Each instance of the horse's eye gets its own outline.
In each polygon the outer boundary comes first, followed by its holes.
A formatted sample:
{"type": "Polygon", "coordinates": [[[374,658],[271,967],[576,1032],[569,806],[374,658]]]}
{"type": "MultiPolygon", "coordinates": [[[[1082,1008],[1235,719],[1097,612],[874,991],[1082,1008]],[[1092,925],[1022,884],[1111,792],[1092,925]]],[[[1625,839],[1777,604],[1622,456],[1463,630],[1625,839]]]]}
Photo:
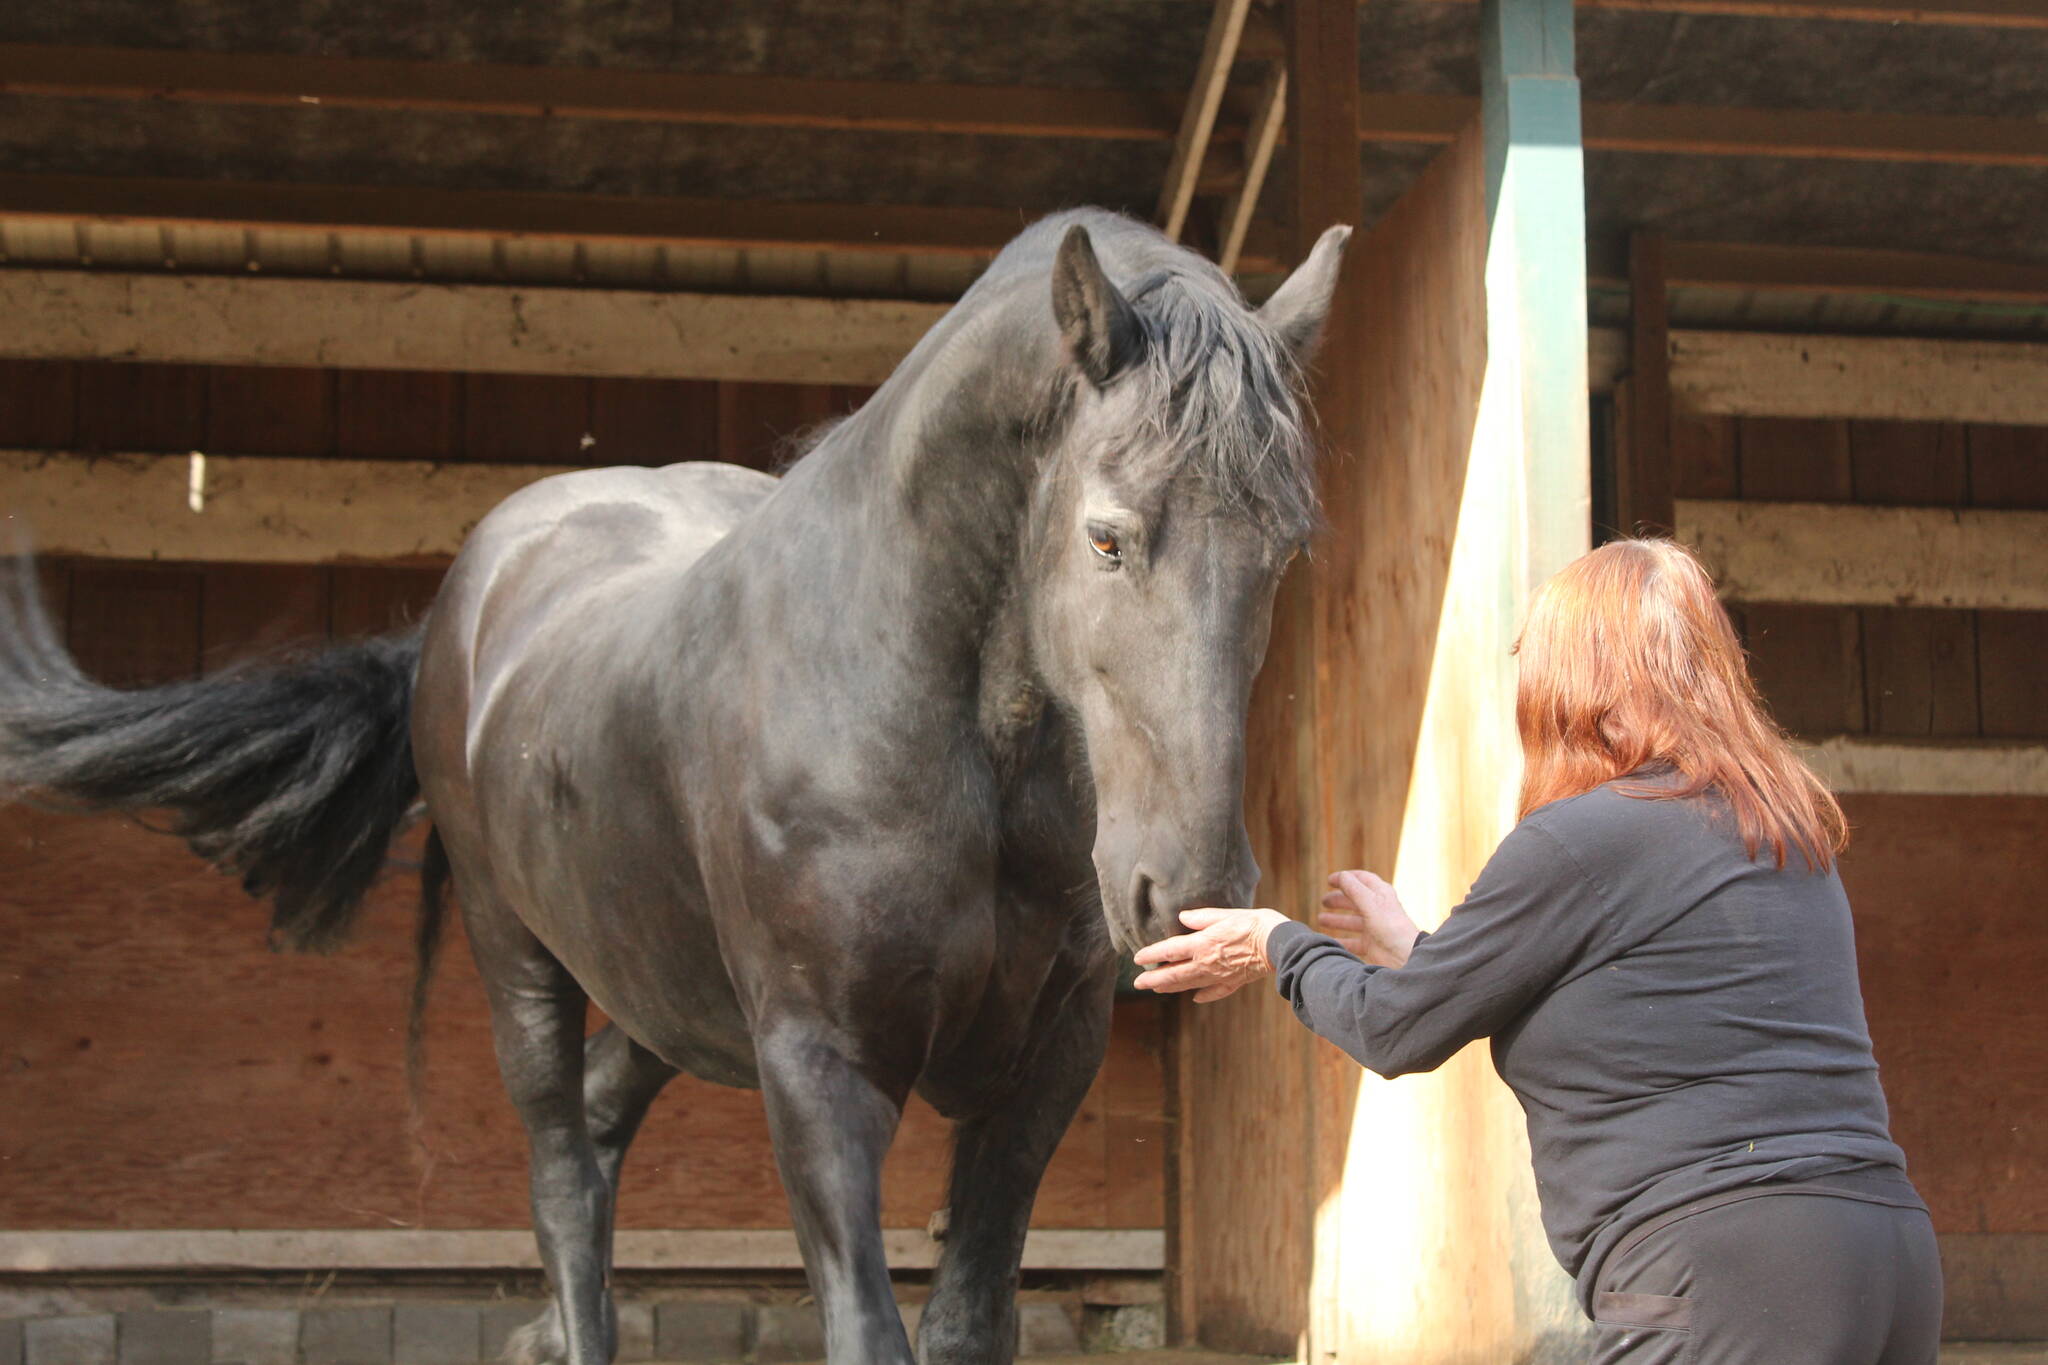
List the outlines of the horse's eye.
{"type": "Polygon", "coordinates": [[[1088,531],[1091,547],[1098,556],[1113,562],[1121,562],[1121,548],[1115,533],[1106,527],[1098,525],[1090,525],[1088,531]]]}

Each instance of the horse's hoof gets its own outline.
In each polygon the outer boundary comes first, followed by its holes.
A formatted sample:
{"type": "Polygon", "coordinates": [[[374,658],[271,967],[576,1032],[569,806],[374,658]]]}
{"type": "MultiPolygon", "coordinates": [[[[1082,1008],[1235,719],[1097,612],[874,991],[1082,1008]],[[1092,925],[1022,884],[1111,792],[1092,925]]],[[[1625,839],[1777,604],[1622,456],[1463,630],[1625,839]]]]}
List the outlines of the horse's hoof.
{"type": "Polygon", "coordinates": [[[501,1359],[505,1365],[565,1365],[568,1353],[558,1307],[551,1303],[542,1315],[511,1333],[507,1340],[501,1359]]]}

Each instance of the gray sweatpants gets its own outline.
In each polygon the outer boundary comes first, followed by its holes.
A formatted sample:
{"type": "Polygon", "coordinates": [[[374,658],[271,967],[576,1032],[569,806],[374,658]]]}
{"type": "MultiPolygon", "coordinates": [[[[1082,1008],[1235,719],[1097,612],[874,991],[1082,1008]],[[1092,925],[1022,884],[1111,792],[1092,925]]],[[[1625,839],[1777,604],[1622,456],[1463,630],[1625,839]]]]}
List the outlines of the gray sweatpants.
{"type": "Polygon", "coordinates": [[[1926,1212],[1837,1194],[1790,1193],[1781,1188],[1706,1199],[1652,1221],[1620,1244],[1600,1271],[1595,1302],[1596,1342],[1593,1365],[1936,1365],[1944,1295],[1935,1237],[1926,1212]]]}

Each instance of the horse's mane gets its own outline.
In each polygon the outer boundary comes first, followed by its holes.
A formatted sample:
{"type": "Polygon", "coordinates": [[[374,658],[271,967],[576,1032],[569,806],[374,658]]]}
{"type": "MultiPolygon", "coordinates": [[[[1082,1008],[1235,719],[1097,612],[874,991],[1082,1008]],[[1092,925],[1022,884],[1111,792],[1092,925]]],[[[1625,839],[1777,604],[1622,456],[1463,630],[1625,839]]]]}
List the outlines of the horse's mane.
{"type": "MultiPolygon", "coordinates": [[[[1210,262],[1138,220],[1103,209],[1076,209],[1040,219],[1006,246],[955,308],[959,313],[1006,293],[1000,286],[1048,276],[1059,239],[1077,221],[1089,229],[1097,254],[1141,319],[1147,343],[1137,364],[1113,382],[1144,387],[1136,407],[1145,413],[1144,426],[1122,456],[1135,463],[1175,461],[1228,510],[1253,517],[1275,537],[1299,539],[1317,522],[1313,442],[1305,424],[1301,373],[1288,346],[1251,311],[1231,280],[1210,262]]],[[[1048,427],[1063,421],[1082,377],[1069,365],[1054,376],[1042,419],[1048,427]]],[[[804,432],[788,446],[786,467],[819,448],[851,419],[836,419],[804,432]]],[[[1049,336],[1053,331],[1049,287],[1031,305],[1043,308],[1049,336]]]]}

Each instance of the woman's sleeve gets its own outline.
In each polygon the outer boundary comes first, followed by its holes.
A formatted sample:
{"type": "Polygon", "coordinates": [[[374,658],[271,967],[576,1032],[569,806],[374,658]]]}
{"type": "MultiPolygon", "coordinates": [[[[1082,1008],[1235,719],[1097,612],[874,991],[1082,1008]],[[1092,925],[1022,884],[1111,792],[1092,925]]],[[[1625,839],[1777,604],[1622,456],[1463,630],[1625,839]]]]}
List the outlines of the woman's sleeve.
{"type": "Polygon", "coordinates": [[[1551,834],[1524,821],[1502,842],[1466,898],[1435,932],[1421,936],[1404,967],[1389,970],[1367,964],[1300,922],[1277,926],[1266,943],[1280,990],[1304,1024],[1371,1070],[1388,1077],[1436,1068],[1466,1044],[1507,1026],[1586,957],[1607,919],[1601,895],[1570,852],[1551,834]]]}

